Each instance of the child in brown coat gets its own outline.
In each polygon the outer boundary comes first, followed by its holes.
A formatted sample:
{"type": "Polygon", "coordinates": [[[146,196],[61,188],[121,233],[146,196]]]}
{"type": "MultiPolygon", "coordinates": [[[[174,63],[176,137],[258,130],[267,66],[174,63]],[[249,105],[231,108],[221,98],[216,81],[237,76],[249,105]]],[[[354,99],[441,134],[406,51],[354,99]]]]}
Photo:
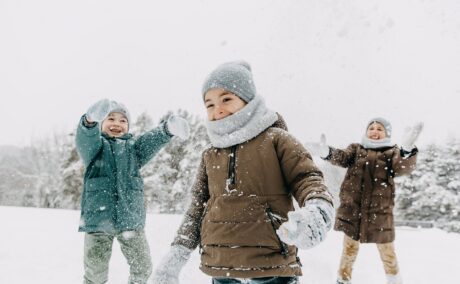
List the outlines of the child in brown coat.
{"type": "Polygon", "coordinates": [[[322,174],[316,166],[307,150],[287,131],[283,120],[277,113],[266,107],[262,97],[257,95],[249,64],[245,62],[229,62],[221,65],[210,74],[203,85],[202,99],[208,115],[207,128],[212,146],[204,151],[195,182],[192,188],[192,201],[169,252],[164,258],[154,275],[154,284],[169,284],[178,283],[178,276],[193,250],[199,246],[201,257],[200,270],[214,278],[211,283],[218,284],[242,283],[287,284],[298,283],[298,278],[301,274],[300,260],[297,256],[297,248],[309,248],[321,242],[332,225],[333,213],[331,197],[324,184],[322,174]],[[294,198],[302,208],[294,211],[294,198]]]}
{"type": "Polygon", "coordinates": [[[343,251],[338,274],[337,284],[351,284],[352,268],[358,252],[360,243],[376,243],[384,266],[388,284],[402,284],[393,243],[395,236],[395,231],[393,219],[393,212],[395,192],[394,177],[408,174],[415,168],[417,151],[414,143],[422,129],[423,124],[419,123],[413,128],[406,132],[401,148],[393,144],[391,140],[391,125],[385,118],[373,118],[367,125],[366,131],[361,144],[355,143],[342,150],[326,146],[324,140],[320,146],[320,154],[324,160],[348,169],[342,184],[340,192],[340,205],[337,210],[334,230],[345,232],[343,247],[343,251]]]}

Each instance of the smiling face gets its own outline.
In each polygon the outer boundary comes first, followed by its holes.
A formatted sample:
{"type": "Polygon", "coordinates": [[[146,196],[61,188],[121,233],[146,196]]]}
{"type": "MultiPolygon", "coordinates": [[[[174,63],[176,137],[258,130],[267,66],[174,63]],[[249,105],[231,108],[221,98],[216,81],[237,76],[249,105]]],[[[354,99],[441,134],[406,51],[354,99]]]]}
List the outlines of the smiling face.
{"type": "Polygon", "coordinates": [[[385,128],[382,124],[377,122],[374,122],[370,124],[367,129],[367,136],[369,139],[376,140],[384,139],[386,136],[386,132],[385,128]]]}
{"type": "Polygon", "coordinates": [[[128,121],[126,117],[121,113],[115,112],[111,112],[107,117],[102,123],[102,132],[103,132],[112,137],[120,137],[127,133],[128,133],[128,121]]]}
{"type": "Polygon", "coordinates": [[[245,106],[246,102],[237,96],[230,92],[226,90],[218,88],[213,88],[206,92],[204,97],[205,101],[205,106],[207,110],[208,120],[212,121],[222,119],[237,112],[245,106]]]}

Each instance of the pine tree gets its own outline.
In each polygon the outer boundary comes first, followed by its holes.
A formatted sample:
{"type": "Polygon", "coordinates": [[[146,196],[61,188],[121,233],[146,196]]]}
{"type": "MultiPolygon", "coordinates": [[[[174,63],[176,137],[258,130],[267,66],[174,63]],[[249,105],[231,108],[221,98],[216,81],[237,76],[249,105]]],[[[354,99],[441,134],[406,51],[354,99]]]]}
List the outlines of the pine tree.
{"type": "Polygon", "coordinates": [[[152,119],[147,112],[145,112],[141,113],[131,127],[131,124],[130,126],[130,131],[134,136],[138,136],[154,128],[154,124],[152,119]]]}
{"type": "Polygon", "coordinates": [[[59,185],[61,177],[59,170],[63,155],[64,154],[62,146],[66,137],[64,135],[55,133],[54,136],[33,142],[31,158],[32,164],[36,177],[33,188],[31,188],[32,193],[28,193],[25,197],[25,203],[30,202],[30,195],[33,194],[36,196],[35,201],[35,206],[47,208],[61,208],[62,204],[61,200],[62,196],[59,185]]]}
{"type": "Polygon", "coordinates": [[[459,173],[460,167],[460,153],[459,141],[452,140],[442,146],[430,145],[419,152],[417,162],[417,167],[411,175],[397,180],[396,209],[396,215],[399,219],[419,221],[433,221],[437,227],[460,232],[460,177],[459,173]]]}
{"type": "Polygon", "coordinates": [[[0,205],[17,206],[24,206],[33,207],[38,206],[37,195],[35,191],[35,185],[37,178],[37,174],[32,166],[34,162],[31,158],[31,148],[29,147],[2,146],[0,149],[0,205]]]}
{"type": "Polygon", "coordinates": [[[75,142],[75,132],[71,132],[68,136],[63,146],[63,155],[65,157],[61,163],[60,172],[61,179],[60,180],[60,189],[62,192],[62,199],[60,207],[70,209],[80,209],[80,203],[83,187],[84,166],[77,152],[75,142]]]}
{"type": "MultiPolygon", "coordinates": [[[[193,182],[198,165],[201,159],[201,153],[209,142],[205,128],[200,117],[190,114],[184,110],[178,110],[175,114],[183,117],[189,122],[190,128],[190,139],[183,141],[177,138],[173,138],[153,160],[143,169],[142,174],[144,178],[145,190],[146,199],[150,210],[165,213],[179,213],[184,211],[190,194],[190,186],[193,182]]],[[[165,120],[173,112],[168,112],[160,121],[165,120]]]]}

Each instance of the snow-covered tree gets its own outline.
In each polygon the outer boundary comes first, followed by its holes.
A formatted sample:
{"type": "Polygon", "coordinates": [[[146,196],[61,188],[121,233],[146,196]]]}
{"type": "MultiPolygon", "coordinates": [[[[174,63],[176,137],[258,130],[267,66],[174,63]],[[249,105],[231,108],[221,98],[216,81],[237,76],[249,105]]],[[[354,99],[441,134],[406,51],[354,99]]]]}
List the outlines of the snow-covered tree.
{"type": "Polygon", "coordinates": [[[35,189],[38,195],[38,207],[53,208],[64,208],[62,201],[63,195],[60,187],[62,178],[60,170],[60,166],[67,152],[64,146],[65,142],[68,137],[62,134],[55,133],[54,136],[50,137],[34,142],[32,148],[32,159],[37,178],[35,182],[35,189]]]}
{"type": "Polygon", "coordinates": [[[142,114],[137,117],[136,121],[131,125],[130,126],[130,130],[129,130],[134,136],[138,136],[154,128],[155,126],[152,119],[148,113],[147,112],[143,112],[142,114]]]}
{"type": "Polygon", "coordinates": [[[36,173],[32,167],[33,162],[31,158],[31,148],[29,147],[2,146],[0,149],[0,205],[21,206],[38,206],[38,202],[36,201],[35,182],[37,178],[36,173]]]}
{"type": "Polygon", "coordinates": [[[410,176],[397,179],[396,210],[396,215],[399,219],[421,221],[432,221],[438,227],[450,230],[460,231],[460,153],[460,142],[455,140],[450,140],[442,147],[435,145],[430,145],[425,149],[421,149],[417,161],[417,168],[410,176]]]}
{"type": "MultiPolygon", "coordinates": [[[[190,187],[194,180],[196,171],[201,158],[201,153],[209,142],[207,136],[205,127],[200,117],[191,114],[184,110],[178,110],[175,114],[183,117],[189,122],[190,128],[190,138],[184,141],[175,138],[160,151],[156,157],[149,164],[145,166],[142,172],[144,179],[146,200],[150,210],[165,213],[174,213],[183,212],[186,208],[190,191],[190,187]]],[[[173,113],[169,112],[160,121],[165,119],[173,113]]]]}
{"type": "Polygon", "coordinates": [[[69,134],[63,146],[63,152],[64,158],[61,163],[60,172],[60,189],[62,192],[62,199],[60,207],[70,209],[79,209],[80,205],[81,195],[83,187],[83,182],[84,166],[81,160],[78,155],[75,144],[75,132],[69,134]]]}

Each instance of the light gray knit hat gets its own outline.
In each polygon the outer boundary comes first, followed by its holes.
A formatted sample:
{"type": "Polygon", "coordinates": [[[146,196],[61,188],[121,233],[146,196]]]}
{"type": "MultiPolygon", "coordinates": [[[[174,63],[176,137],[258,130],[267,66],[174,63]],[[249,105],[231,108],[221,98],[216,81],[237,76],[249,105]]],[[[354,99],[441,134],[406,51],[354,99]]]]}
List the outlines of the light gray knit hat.
{"type": "Polygon", "coordinates": [[[245,61],[234,61],[222,64],[212,71],[206,78],[202,88],[203,99],[207,91],[214,88],[222,88],[238,96],[247,103],[251,101],[256,96],[256,87],[255,87],[251,70],[250,64],[245,61]]]}
{"type": "Polygon", "coordinates": [[[128,125],[131,121],[130,113],[124,104],[114,101],[110,101],[110,111],[109,113],[115,112],[120,113],[124,115],[128,121],[128,125]]]}
{"type": "Polygon", "coordinates": [[[383,125],[385,129],[386,135],[389,138],[391,138],[392,134],[392,127],[391,123],[387,120],[381,117],[377,117],[370,120],[367,125],[366,130],[367,132],[367,129],[371,124],[375,122],[379,123],[383,125]]]}

